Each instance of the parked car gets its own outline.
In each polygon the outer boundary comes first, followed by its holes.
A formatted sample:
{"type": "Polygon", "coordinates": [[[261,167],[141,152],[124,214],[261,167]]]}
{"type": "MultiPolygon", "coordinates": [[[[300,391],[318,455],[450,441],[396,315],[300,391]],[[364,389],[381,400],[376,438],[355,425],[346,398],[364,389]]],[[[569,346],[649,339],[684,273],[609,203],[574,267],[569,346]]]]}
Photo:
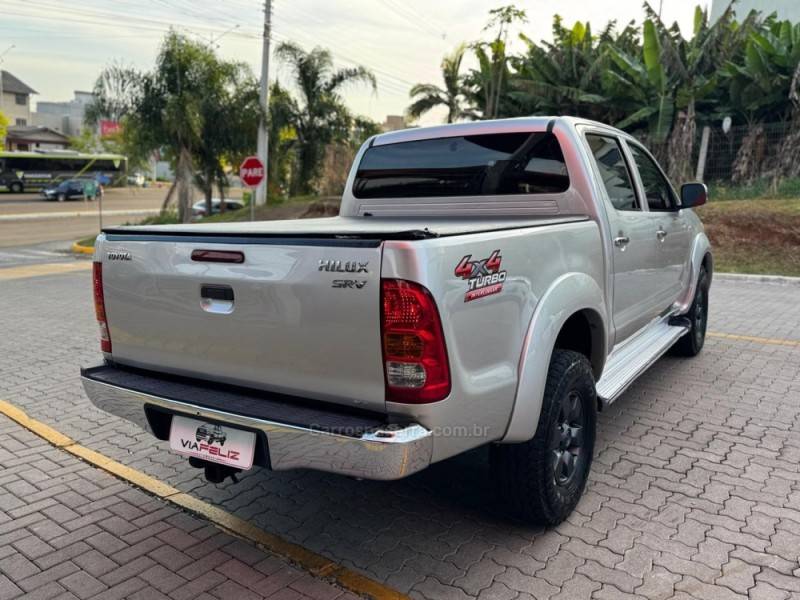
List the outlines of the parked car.
{"type": "MultiPolygon", "coordinates": [[[[205,200],[202,200],[193,204],[192,209],[192,217],[195,219],[205,217],[207,209],[205,200]]],[[[244,206],[243,202],[233,199],[225,199],[225,210],[230,211],[242,209],[244,206]]],[[[221,209],[222,201],[220,198],[212,198],[212,214],[219,214],[221,209]]]]}
{"type": "Polygon", "coordinates": [[[131,186],[144,187],[146,179],[143,173],[139,172],[135,172],[127,176],[127,184],[131,186]]]}
{"type": "Polygon", "coordinates": [[[81,371],[84,388],[95,406],[135,422],[186,455],[173,435],[210,422],[226,426],[226,456],[198,452],[211,481],[256,465],[278,470],[305,468],[376,480],[396,480],[479,446],[490,445],[490,464],[499,494],[519,516],[533,522],[556,524],[568,517],[582,495],[592,463],[597,416],[665,352],[694,357],[704,346],[713,263],[709,241],[693,208],[706,202],[706,186],[687,182],[677,194],[661,167],[639,141],[612,127],[582,119],[563,117],[486,121],[385,133],[367,140],[354,160],[338,217],[289,221],[125,227],[108,228],[97,238],[93,287],[105,364],[81,371]]]}
{"type": "Polygon", "coordinates": [[[73,199],[82,199],[86,197],[93,200],[96,195],[97,184],[93,180],[75,179],[70,179],[61,182],[52,184],[44,188],[41,193],[42,197],[46,200],[56,200],[60,202],[73,199]]]}

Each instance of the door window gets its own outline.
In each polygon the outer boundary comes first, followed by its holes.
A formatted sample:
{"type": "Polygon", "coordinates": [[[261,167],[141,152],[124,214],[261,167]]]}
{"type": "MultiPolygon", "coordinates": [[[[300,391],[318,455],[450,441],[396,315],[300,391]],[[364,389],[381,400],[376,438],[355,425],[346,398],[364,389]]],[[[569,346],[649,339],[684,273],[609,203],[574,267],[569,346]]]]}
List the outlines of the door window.
{"type": "Polygon", "coordinates": [[[621,211],[632,211],[641,210],[634,189],[629,170],[618,141],[611,137],[593,134],[587,134],[587,139],[610,201],[614,208],[621,211]]]}
{"type": "Polygon", "coordinates": [[[628,144],[640,176],[650,211],[665,211],[672,210],[677,204],[677,200],[671,186],[654,160],[641,148],[634,144],[628,144]]]}

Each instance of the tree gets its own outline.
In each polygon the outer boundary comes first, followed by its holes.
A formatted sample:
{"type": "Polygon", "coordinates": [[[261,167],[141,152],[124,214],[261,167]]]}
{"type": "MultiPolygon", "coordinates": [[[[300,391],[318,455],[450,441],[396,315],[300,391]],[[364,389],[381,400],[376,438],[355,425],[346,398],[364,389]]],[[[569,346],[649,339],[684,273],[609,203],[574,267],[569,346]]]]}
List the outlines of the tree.
{"type": "Polygon", "coordinates": [[[3,112],[0,112],[0,149],[4,148],[5,140],[9,123],[9,120],[3,112]]]}
{"type": "Polygon", "coordinates": [[[93,92],[94,99],[86,108],[84,115],[84,121],[91,126],[96,126],[101,120],[120,121],[134,110],[134,104],[138,96],[142,80],[142,74],[132,67],[126,67],[120,64],[113,64],[104,69],[96,81],[93,92]]]}
{"type": "Polygon", "coordinates": [[[497,27],[495,38],[490,42],[483,41],[475,42],[470,45],[478,62],[478,68],[471,70],[464,78],[466,90],[465,95],[472,105],[467,114],[472,118],[490,119],[508,115],[510,111],[506,108],[510,103],[510,97],[503,92],[510,77],[509,58],[506,53],[509,31],[513,22],[527,22],[526,12],[510,5],[490,10],[489,20],[483,31],[497,27]]]}
{"type": "Polygon", "coordinates": [[[798,103],[798,79],[800,75],[800,24],[777,20],[773,15],[755,28],[746,38],[742,60],[728,62],[722,73],[730,99],[730,111],[747,121],[749,128],[734,162],[732,179],[736,182],[748,182],[762,175],[764,170],[766,136],[763,124],[768,121],[781,121],[793,123],[778,153],[779,161],[773,167],[774,177],[796,175],[800,158],[797,153],[800,107],[798,103]]]}
{"type": "Polygon", "coordinates": [[[410,89],[410,97],[414,100],[407,110],[407,115],[415,120],[435,107],[442,106],[447,109],[446,123],[451,123],[467,115],[462,106],[464,95],[463,79],[460,70],[466,47],[462,43],[451,54],[444,57],[441,64],[442,78],[445,87],[440,87],[434,84],[417,84],[410,89]]]}
{"type": "Polygon", "coordinates": [[[89,111],[92,119],[108,118],[122,121],[123,128],[122,143],[135,156],[148,156],[157,151],[172,162],[177,178],[167,195],[164,206],[170,201],[173,191],[177,186],[179,218],[185,222],[191,217],[189,209],[192,182],[198,183],[203,190],[210,215],[212,194],[215,184],[223,194],[226,183],[225,164],[236,163],[255,146],[256,124],[263,112],[258,101],[257,83],[244,63],[221,61],[211,47],[191,40],[171,30],[164,38],[153,70],[145,73],[113,65],[102,72],[95,86],[96,99],[89,111]]]}
{"type": "MultiPolygon", "coordinates": [[[[614,22],[610,23],[598,38],[592,35],[589,23],[576,22],[571,29],[563,27],[561,18],[555,15],[553,26],[553,42],[538,44],[523,34],[519,35],[526,45],[526,54],[510,59],[515,70],[509,83],[512,91],[508,93],[515,99],[520,109],[520,114],[569,114],[591,118],[600,118],[607,115],[610,107],[603,87],[602,74],[609,64],[603,48],[604,43],[613,43],[614,33],[614,22]]],[[[631,36],[627,28],[616,37],[631,36]]]]}
{"type": "Polygon", "coordinates": [[[267,163],[268,177],[268,196],[280,197],[288,193],[287,184],[290,180],[294,147],[298,139],[293,124],[293,116],[299,112],[299,108],[289,92],[276,81],[270,87],[268,128],[269,142],[267,163]]]}
{"type": "Polygon", "coordinates": [[[296,166],[291,181],[291,195],[311,193],[318,178],[326,146],[334,141],[347,139],[352,123],[352,117],[344,104],[340,92],[347,84],[358,83],[367,84],[375,91],[376,82],[373,74],[362,66],[334,70],[332,57],[329,51],[319,47],[307,52],[294,42],[282,42],[275,50],[276,57],[291,69],[300,99],[286,106],[290,112],[290,122],[296,134],[296,166]]]}

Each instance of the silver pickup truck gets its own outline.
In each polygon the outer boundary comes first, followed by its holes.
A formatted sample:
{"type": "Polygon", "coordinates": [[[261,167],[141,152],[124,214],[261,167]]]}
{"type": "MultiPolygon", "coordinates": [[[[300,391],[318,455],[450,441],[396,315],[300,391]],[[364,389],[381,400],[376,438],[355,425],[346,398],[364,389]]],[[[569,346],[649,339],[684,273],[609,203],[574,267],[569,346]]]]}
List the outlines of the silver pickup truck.
{"type": "Polygon", "coordinates": [[[94,260],[94,293],[104,364],[81,370],[84,388],[95,406],[145,427],[217,483],[255,465],[278,470],[305,468],[370,479],[398,479],[476,447],[490,444],[490,466],[501,496],[515,513],[531,521],[554,525],[566,518],[581,497],[592,461],[597,415],[666,351],[693,357],[704,345],[712,264],[709,242],[692,208],[707,201],[703,184],[687,183],[678,195],[651,154],[630,135],[596,122],[560,117],[486,121],[385,133],[367,140],[354,159],[338,217],[291,221],[107,228],[98,238],[94,260]]]}

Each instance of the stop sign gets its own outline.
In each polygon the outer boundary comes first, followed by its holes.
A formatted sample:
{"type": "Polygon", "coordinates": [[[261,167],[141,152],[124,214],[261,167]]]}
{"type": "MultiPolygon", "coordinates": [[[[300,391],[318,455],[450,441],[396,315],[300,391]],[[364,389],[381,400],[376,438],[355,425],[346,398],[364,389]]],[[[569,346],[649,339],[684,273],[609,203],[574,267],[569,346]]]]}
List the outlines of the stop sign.
{"type": "Polygon", "coordinates": [[[248,156],[243,162],[240,167],[239,174],[241,180],[247,187],[256,188],[263,181],[265,174],[265,169],[261,160],[256,156],[248,156]]]}

